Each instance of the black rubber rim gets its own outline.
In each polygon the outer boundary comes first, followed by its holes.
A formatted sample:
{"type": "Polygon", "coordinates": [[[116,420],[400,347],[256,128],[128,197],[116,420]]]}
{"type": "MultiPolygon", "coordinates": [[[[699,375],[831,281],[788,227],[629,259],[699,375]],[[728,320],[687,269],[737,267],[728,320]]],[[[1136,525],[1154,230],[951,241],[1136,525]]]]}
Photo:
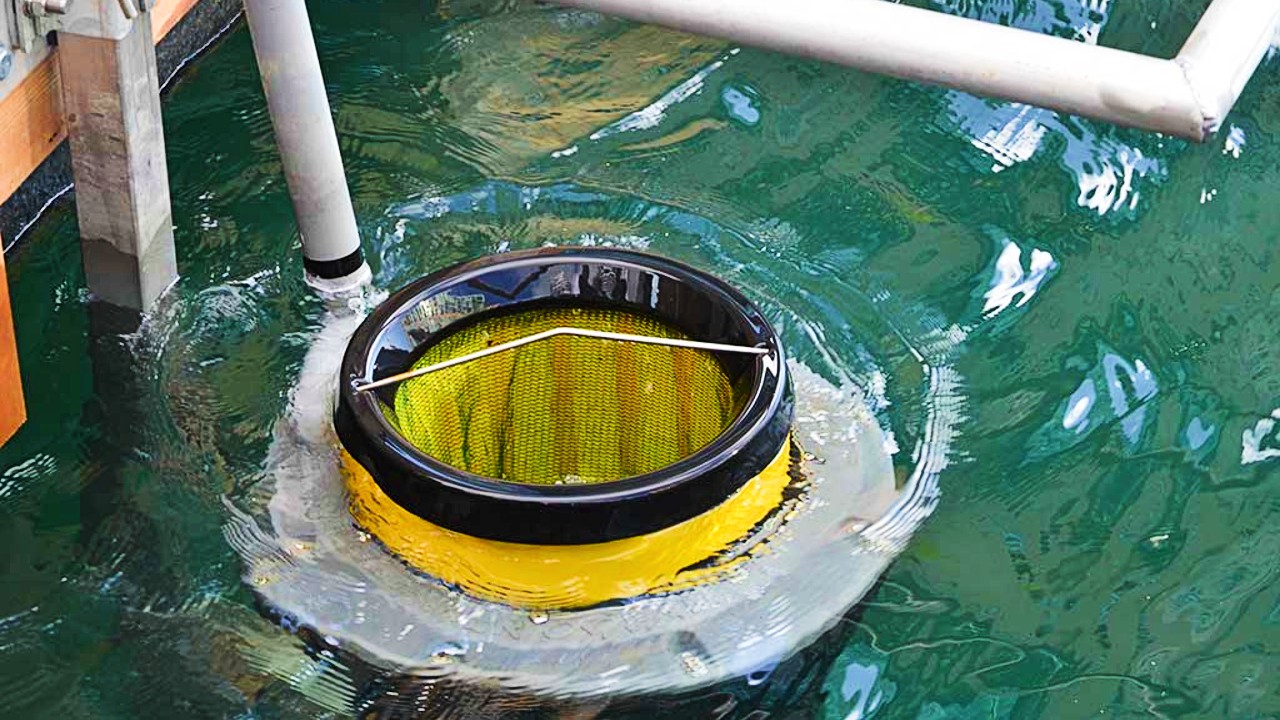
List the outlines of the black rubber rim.
{"type": "Polygon", "coordinates": [[[550,248],[497,255],[449,267],[417,280],[394,294],[362,322],[352,337],[343,360],[334,424],[341,443],[388,496],[411,513],[449,529],[482,538],[533,544],[588,544],[645,534],[687,520],[719,504],[772,462],[787,440],[794,411],[782,345],[764,316],[739,292],[719,280],[676,261],[626,249],[550,248]],[[729,427],[706,447],[659,471],[606,483],[586,485],[524,485],[472,474],[430,457],[403,438],[381,412],[377,391],[356,391],[356,385],[404,370],[419,348],[451,325],[414,339],[401,320],[424,299],[443,297],[451,289],[486,298],[483,314],[551,302],[615,306],[645,312],[679,327],[696,340],[767,348],[768,355],[738,355],[745,364],[741,381],[749,384],[744,405],[729,427]]]}
{"type": "Polygon", "coordinates": [[[345,277],[359,269],[364,263],[361,249],[357,247],[355,251],[346,256],[337,259],[324,261],[311,259],[304,256],[304,270],[310,274],[323,279],[333,279],[345,277]]]}

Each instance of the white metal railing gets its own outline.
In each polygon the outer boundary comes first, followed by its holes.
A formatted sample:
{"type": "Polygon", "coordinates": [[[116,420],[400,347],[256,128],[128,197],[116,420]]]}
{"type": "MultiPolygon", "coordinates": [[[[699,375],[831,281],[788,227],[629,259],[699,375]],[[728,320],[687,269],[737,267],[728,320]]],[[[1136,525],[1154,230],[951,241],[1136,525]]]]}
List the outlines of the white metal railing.
{"type": "Polygon", "coordinates": [[[887,75],[1035,105],[1198,141],[1215,133],[1276,37],[1280,0],[1214,0],[1175,59],[1161,59],[879,0],[555,0],[558,4],[582,8],[795,55],[819,59],[887,75]]]}

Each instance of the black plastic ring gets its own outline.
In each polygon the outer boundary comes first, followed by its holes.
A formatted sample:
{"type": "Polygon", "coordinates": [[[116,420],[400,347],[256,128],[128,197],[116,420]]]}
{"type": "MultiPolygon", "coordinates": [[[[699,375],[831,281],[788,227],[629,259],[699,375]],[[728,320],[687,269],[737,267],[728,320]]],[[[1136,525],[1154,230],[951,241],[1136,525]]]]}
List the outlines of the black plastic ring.
{"type": "Polygon", "coordinates": [[[304,268],[307,273],[323,279],[333,279],[345,277],[358,270],[363,264],[362,252],[358,247],[354,252],[341,258],[323,261],[310,259],[304,256],[304,268]]]}
{"type": "Polygon", "coordinates": [[[585,544],[641,535],[687,520],[719,504],[760,472],[777,456],[789,433],[793,412],[790,382],[780,341],[763,315],[736,290],[717,279],[678,262],[645,253],[611,248],[549,248],[493,256],[436,271],[397,292],[366,318],[353,335],[343,360],[334,423],[341,444],[395,502],[418,516],[449,529],[477,537],[532,544],[585,544]],[[735,355],[746,397],[741,411],[725,430],[706,447],[658,471],[605,483],[584,485],[536,485],[507,482],[466,472],[426,455],[401,436],[383,414],[378,391],[358,391],[357,386],[404,370],[439,333],[457,327],[454,323],[427,331],[405,318],[424,303],[459,302],[458,298],[481,298],[460,322],[544,303],[621,307],[644,313],[678,327],[694,340],[767,348],[767,355],[735,355]]]}

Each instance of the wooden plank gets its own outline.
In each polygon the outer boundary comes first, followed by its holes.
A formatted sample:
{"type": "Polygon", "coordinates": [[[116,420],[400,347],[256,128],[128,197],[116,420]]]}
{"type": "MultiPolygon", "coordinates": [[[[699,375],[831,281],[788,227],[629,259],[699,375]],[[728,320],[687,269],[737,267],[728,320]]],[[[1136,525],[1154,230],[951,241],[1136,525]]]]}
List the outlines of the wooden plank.
{"type": "Polygon", "coordinates": [[[0,181],[0,202],[9,197],[27,177],[66,138],[66,129],[63,117],[58,65],[52,54],[28,75],[0,104],[0,181]]]}
{"type": "MultiPolygon", "coordinates": [[[[0,253],[0,446],[9,440],[26,419],[24,399],[19,371],[17,350],[7,283],[7,277],[2,253],[0,253]]],[[[4,241],[0,240],[0,248],[4,241]]]]}
{"type": "MultiPolygon", "coordinates": [[[[66,137],[56,49],[7,96],[0,103],[0,203],[5,201],[66,137]]],[[[153,39],[157,42],[168,34],[185,15],[192,10],[199,0],[160,0],[150,13],[153,39]]]]}
{"type": "Polygon", "coordinates": [[[157,43],[169,33],[173,28],[200,0],[160,0],[150,12],[154,41],[157,43]]]}

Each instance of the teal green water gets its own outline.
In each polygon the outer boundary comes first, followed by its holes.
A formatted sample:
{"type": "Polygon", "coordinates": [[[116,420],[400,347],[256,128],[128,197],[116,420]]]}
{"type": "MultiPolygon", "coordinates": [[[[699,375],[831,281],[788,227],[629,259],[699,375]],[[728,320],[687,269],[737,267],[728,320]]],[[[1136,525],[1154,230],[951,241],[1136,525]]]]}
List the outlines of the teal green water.
{"type": "MultiPolygon", "coordinates": [[[[314,3],[314,22],[368,254],[379,286],[393,288],[426,271],[481,254],[551,242],[640,245],[727,276],[764,304],[801,360],[838,367],[863,384],[885,386],[881,420],[896,434],[903,468],[918,437],[923,368],[902,343],[950,360],[962,378],[963,413],[935,511],[867,600],[830,638],[760,682],[660,706],[647,716],[741,718],[1268,718],[1280,713],[1280,225],[1280,92],[1274,58],[1265,63],[1218,138],[1202,146],[606,19],[520,3],[444,2],[314,3]]],[[[302,643],[258,614],[238,555],[222,534],[230,509],[263,494],[269,440],[324,311],[303,285],[297,239],[246,32],[242,27],[193,67],[165,104],[181,284],[140,335],[90,339],[71,204],[58,204],[7,259],[31,421],[0,455],[0,702],[12,717],[127,718],[342,718],[353,686],[366,696],[387,690],[368,672],[339,687],[307,682],[302,643]]],[[[1207,2],[938,1],[946,10],[1147,52],[1172,52],[1207,2]]],[[[458,700],[456,717],[539,717],[458,700]]],[[[611,717],[629,712],[595,705],[561,717],[611,717]]]]}

